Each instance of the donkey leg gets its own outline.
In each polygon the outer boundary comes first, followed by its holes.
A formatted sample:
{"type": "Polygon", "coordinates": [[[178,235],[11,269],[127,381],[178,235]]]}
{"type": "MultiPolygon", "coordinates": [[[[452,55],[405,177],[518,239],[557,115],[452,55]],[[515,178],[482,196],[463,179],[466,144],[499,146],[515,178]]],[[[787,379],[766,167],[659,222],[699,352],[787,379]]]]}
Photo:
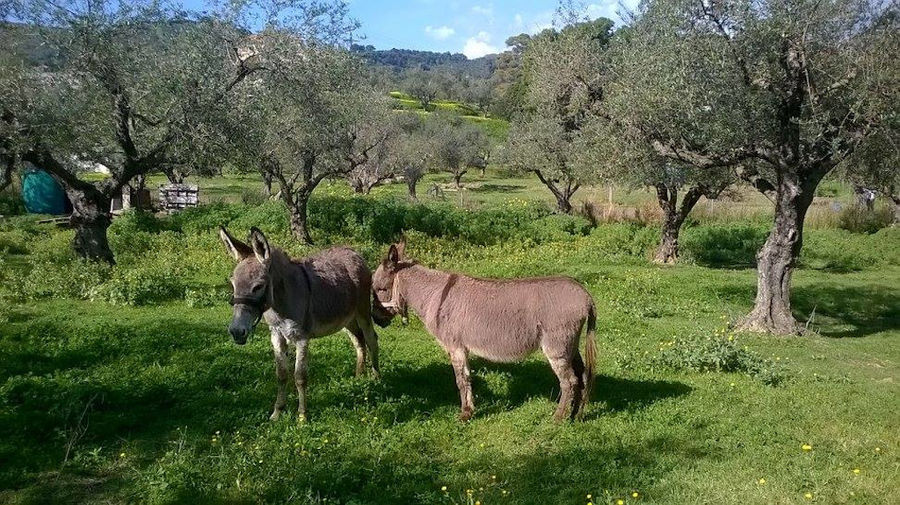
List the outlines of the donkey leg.
{"type": "Polygon", "coordinates": [[[271,330],[271,341],[273,349],[278,387],[277,395],[273,411],[270,417],[273,421],[278,419],[286,405],[286,388],[288,377],[288,364],[287,343],[280,333],[275,330],[271,330]]]}
{"type": "Polygon", "coordinates": [[[461,406],[460,421],[468,421],[474,414],[474,406],[471,383],[470,371],[467,361],[467,352],[463,347],[449,352],[452,365],[454,369],[455,376],[460,396],[461,406]]]}
{"type": "Polygon", "coordinates": [[[548,356],[550,364],[560,383],[561,393],[561,397],[557,408],[554,415],[555,421],[561,421],[564,419],[567,407],[571,404],[575,396],[575,392],[578,380],[572,365],[572,359],[568,356],[548,356]]]}
{"type": "Polygon", "coordinates": [[[584,362],[579,352],[576,351],[573,358],[572,363],[573,372],[576,376],[577,382],[575,388],[575,393],[572,400],[572,410],[571,419],[575,419],[583,414],[583,408],[588,399],[584,397],[585,392],[586,380],[585,374],[586,372],[584,362]]]}
{"type": "Polygon", "coordinates": [[[295,382],[298,394],[298,421],[304,421],[307,419],[307,403],[306,399],[307,387],[308,347],[309,340],[302,338],[296,342],[296,358],[294,374],[295,382]]]}
{"type": "Polygon", "coordinates": [[[378,338],[370,316],[359,323],[360,328],[361,328],[366,346],[368,350],[371,361],[372,376],[376,379],[380,379],[379,356],[378,338]]]}
{"type": "Polygon", "coordinates": [[[349,339],[356,351],[357,358],[355,375],[359,377],[363,375],[365,368],[366,353],[365,340],[362,332],[358,326],[354,323],[352,323],[346,328],[349,334],[349,339]]]}

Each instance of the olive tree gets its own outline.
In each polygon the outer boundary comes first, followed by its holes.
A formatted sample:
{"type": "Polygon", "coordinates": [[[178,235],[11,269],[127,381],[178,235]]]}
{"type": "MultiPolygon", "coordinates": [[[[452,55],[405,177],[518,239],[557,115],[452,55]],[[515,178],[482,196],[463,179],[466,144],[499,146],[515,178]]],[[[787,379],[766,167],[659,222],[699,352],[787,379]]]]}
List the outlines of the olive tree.
{"type": "Polygon", "coordinates": [[[354,192],[368,195],[373,188],[394,177],[397,171],[397,146],[401,132],[401,116],[392,111],[386,97],[380,93],[372,92],[369,99],[370,104],[363,118],[355,123],[347,146],[348,152],[347,163],[351,165],[350,170],[345,176],[354,192]]]}
{"type": "Polygon", "coordinates": [[[505,152],[507,162],[520,171],[533,173],[554,194],[559,212],[572,213],[571,199],[581,185],[598,177],[601,171],[593,164],[580,162],[586,158],[579,155],[585,128],[595,116],[603,99],[601,77],[602,55],[612,33],[612,21],[601,18],[594,21],[579,21],[564,28],[559,32],[547,31],[531,39],[524,56],[528,80],[524,111],[511,127],[505,152]]]}
{"type": "Polygon", "coordinates": [[[896,4],[866,0],[725,0],[655,0],[645,3],[631,27],[621,36],[628,54],[615,69],[610,95],[619,95],[613,115],[627,118],[650,139],[656,153],[676,162],[711,171],[730,170],[775,202],[774,227],[757,255],[758,280],[755,307],[739,326],[744,329],[789,334],[800,328],[790,309],[791,276],[802,246],[804,218],[821,179],[849,157],[866,138],[892,125],[885,119],[896,115],[898,80],[896,58],[900,45],[896,4]]]}
{"type": "Polygon", "coordinates": [[[487,149],[488,139],[482,129],[463,118],[453,113],[442,111],[437,111],[430,114],[425,121],[424,130],[432,155],[428,159],[435,170],[446,171],[452,175],[457,189],[461,188],[461,179],[467,173],[469,169],[487,149]]]}
{"type": "Polygon", "coordinates": [[[328,31],[314,36],[297,30],[294,26],[274,23],[255,34],[245,53],[252,64],[262,70],[241,84],[225,110],[227,149],[234,165],[254,167],[265,177],[270,177],[278,186],[280,196],[290,214],[290,226],[295,237],[305,243],[312,243],[309,226],[307,208],[311,196],[320,183],[327,178],[342,178],[366,162],[383,139],[378,135],[369,135],[372,97],[361,61],[344,48],[356,24],[346,18],[345,6],[341,3],[339,8],[322,15],[331,24],[328,31]]]}
{"type": "Polygon", "coordinates": [[[203,145],[205,132],[196,121],[253,71],[232,58],[241,32],[240,27],[209,16],[201,16],[162,2],[146,1],[127,3],[96,0],[74,3],[60,3],[37,0],[19,0],[6,5],[2,22],[22,23],[40,39],[42,46],[52,57],[40,64],[29,61],[27,55],[6,55],[0,61],[0,148],[7,167],[20,161],[29,162],[48,172],[62,184],[73,206],[71,224],[75,228],[74,249],[83,258],[114,262],[106,234],[110,221],[110,200],[133,180],[167,163],[187,163],[180,155],[201,156],[200,149],[188,150],[187,145],[203,145]],[[97,182],[84,179],[81,173],[99,163],[109,168],[110,176],[97,182]]]}

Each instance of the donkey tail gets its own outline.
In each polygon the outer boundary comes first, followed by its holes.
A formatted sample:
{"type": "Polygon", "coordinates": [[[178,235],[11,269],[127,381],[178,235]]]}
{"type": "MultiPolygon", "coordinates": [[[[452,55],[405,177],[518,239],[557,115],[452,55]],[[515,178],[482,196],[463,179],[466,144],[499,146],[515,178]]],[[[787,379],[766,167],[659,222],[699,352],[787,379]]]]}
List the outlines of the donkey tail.
{"type": "Polygon", "coordinates": [[[595,378],[595,365],[597,357],[597,353],[595,333],[596,321],[596,308],[592,301],[588,313],[585,341],[585,348],[584,361],[585,365],[584,372],[584,389],[582,394],[581,407],[583,409],[589,401],[594,384],[595,378]]]}

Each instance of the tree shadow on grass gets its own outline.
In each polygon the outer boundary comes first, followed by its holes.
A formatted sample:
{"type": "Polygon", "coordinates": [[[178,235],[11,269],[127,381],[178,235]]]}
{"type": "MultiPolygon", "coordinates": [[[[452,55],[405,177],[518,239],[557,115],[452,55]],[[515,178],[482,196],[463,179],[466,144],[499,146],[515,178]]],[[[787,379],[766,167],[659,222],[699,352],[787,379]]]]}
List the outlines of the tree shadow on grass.
{"type": "Polygon", "coordinates": [[[810,326],[824,336],[858,338],[889,330],[900,330],[900,298],[897,291],[880,286],[852,287],[823,284],[795,287],[792,297],[792,307],[796,313],[806,318],[812,316],[810,326]]]}
{"type": "Polygon", "coordinates": [[[687,228],[682,235],[682,250],[698,264],[709,268],[726,269],[756,268],[756,254],[766,240],[769,231],[760,227],[748,226],[730,226],[726,227],[710,226],[709,227],[687,228]]]}
{"type": "MultiPolygon", "coordinates": [[[[476,405],[476,417],[509,411],[535,397],[543,397],[554,403],[558,401],[560,392],[558,380],[547,363],[538,361],[527,361],[519,363],[491,363],[473,358],[470,363],[476,405]],[[489,384],[499,375],[503,385],[493,389],[489,384]]],[[[382,380],[383,395],[394,398],[411,398],[407,408],[400,410],[398,422],[418,417],[423,413],[446,407],[459,408],[459,396],[452,369],[451,364],[432,363],[421,367],[405,364],[393,368],[391,374],[385,374],[382,380]]],[[[639,410],[663,399],[681,396],[691,391],[690,386],[677,382],[652,380],[646,381],[626,379],[598,374],[595,381],[591,402],[604,404],[602,409],[594,408],[589,416],[601,416],[605,413],[639,410]]],[[[549,409],[548,417],[553,413],[549,409]]]]}
{"type": "Polygon", "coordinates": [[[478,193],[511,192],[519,192],[527,187],[523,185],[509,184],[486,183],[479,186],[469,187],[469,191],[478,193]]]}
{"type": "MultiPolygon", "coordinates": [[[[796,286],[792,289],[791,302],[795,318],[803,324],[810,319],[809,328],[826,337],[845,337],[856,338],[890,330],[900,330],[900,298],[896,290],[877,285],[865,286],[844,286],[833,283],[818,283],[796,286]]],[[[756,288],[749,284],[745,286],[734,285],[722,286],[718,290],[721,297],[728,300],[752,302],[756,288]]]]}

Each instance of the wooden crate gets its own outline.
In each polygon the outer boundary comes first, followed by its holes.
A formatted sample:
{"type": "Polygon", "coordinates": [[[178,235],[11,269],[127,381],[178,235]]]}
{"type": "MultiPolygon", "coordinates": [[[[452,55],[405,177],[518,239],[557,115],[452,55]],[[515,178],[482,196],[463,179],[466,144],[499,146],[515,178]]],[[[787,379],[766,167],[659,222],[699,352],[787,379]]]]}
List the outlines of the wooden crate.
{"type": "Polygon", "coordinates": [[[170,213],[179,211],[186,208],[198,206],[199,200],[199,186],[182,184],[167,184],[159,186],[159,197],[161,209],[170,213]]]}

